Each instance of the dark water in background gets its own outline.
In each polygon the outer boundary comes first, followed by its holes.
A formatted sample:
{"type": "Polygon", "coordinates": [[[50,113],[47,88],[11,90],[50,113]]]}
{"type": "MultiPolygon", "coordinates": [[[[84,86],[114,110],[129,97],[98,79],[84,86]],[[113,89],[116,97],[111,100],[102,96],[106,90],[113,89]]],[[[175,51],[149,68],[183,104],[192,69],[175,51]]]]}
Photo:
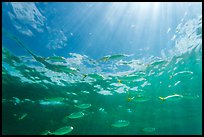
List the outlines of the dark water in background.
{"type": "MultiPolygon", "coordinates": [[[[76,135],[107,134],[138,135],[149,134],[158,135],[162,134],[202,134],[202,76],[202,17],[198,17],[183,24],[179,27],[176,36],[176,41],[175,48],[171,54],[161,57],[154,57],[143,59],[139,59],[131,55],[112,55],[96,60],[82,54],[72,53],[67,57],[40,58],[52,65],[43,64],[40,60],[36,60],[33,56],[16,56],[3,45],[2,54],[2,134],[41,134],[46,130],[53,132],[57,129],[66,126],[71,126],[75,129],[68,134],[76,135]],[[85,115],[80,118],[63,120],[64,118],[74,112],[82,111],[85,115]],[[113,127],[112,124],[119,120],[125,120],[129,122],[129,125],[125,127],[113,127]],[[83,110],[74,106],[82,104],[91,104],[91,107],[83,110]],[[173,97],[162,101],[159,97],[165,97],[179,93],[180,98],[173,97]],[[148,132],[145,128],[155,129],[148,132]]],[[[19,41],[26,47],[18,36],[13,36],[8,32],[2,33],[11,41],[20,46],[19,41]]],[[[37,57],[41,57],[36,54],[37,57]]]]}

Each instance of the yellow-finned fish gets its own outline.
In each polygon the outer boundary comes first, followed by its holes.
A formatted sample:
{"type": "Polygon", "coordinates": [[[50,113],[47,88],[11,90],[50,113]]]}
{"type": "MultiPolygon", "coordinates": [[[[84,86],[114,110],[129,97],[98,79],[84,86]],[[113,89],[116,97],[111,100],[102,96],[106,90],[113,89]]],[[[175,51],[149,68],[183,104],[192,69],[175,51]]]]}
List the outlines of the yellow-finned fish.
{"type": "Polygon", "coordinates": [[[183,98],[183,95],[175,94],[171,95],[165,97],[161,97],[160,95],[159,99],[164,100],[162,101],[167,100],[175,101],[180,99],[183,98]]]}

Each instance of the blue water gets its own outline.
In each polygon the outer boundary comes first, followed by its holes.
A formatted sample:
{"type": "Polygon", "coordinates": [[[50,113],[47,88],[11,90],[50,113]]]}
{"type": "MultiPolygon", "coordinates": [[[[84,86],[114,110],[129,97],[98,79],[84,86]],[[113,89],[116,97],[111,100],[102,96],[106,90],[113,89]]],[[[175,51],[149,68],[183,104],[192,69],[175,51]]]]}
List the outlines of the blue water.
{"type": "Polygon", "coordinates": [[[196,2],[192,3],[188,2],[168,2],[164,3],[160,2],[145,3],[129,2],[120,3],[110,2],[62,2],[58,3],[40,2],[35,3],[3,2],[2,7],[2,118],[2,134],[70,134],[76,135],[107,134],[139,135],[150,134],[156,135],[183,134],[202,134],[202,65],[202,3],[196,2]],[[79,111],[77,118],[71,118],[67,116],[79,111]],[[86,108],[76,107],[82,104],[88,104],[86,108]]]}

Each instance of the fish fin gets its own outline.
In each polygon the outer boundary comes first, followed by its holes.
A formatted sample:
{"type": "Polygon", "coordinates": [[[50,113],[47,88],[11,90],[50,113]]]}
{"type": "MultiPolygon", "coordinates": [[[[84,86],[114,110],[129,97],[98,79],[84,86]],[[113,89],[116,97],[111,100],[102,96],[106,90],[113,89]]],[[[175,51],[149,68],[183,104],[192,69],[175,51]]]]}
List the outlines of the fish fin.
{"type": "Polygon", "coordinates": [[[83,80],[89,75],[87,74],[83,74],[83,76],[82,80],[83,80]]]}
{"type": "Polygon", "coordinates": [[[135,97],[130,98],[132,97],[128,97],[127,100],[128,102],[132,101],[135,97]]]}
{"type": "Polygon", "coordinates": [[[129,103],[132,99],[131,98],[127,98],[127,100],[129,103]]]}
{"type": "Polygon", "coordinates": [[[85,78],[89,75],[87,74],[82,74],[83,77],[82,77],[81,81],[85,81],[85,78]]]}
{"type": "Polygon", "coordinates": [[[166,98],[160,97],[159,98],[164,101],[165,99],[166,98]]]}

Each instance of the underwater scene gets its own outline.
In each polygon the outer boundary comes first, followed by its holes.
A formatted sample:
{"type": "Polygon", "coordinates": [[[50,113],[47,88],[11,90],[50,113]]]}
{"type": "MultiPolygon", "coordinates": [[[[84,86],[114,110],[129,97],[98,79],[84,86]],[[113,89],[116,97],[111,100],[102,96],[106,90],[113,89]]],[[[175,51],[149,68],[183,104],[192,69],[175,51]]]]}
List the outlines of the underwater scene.
{"type": "Polygon", "coordinates": [[[2,135],[9,135],[202,135],[202,2],[196,2],[121,2],[7,2],[2,2],[2,135]]]}

